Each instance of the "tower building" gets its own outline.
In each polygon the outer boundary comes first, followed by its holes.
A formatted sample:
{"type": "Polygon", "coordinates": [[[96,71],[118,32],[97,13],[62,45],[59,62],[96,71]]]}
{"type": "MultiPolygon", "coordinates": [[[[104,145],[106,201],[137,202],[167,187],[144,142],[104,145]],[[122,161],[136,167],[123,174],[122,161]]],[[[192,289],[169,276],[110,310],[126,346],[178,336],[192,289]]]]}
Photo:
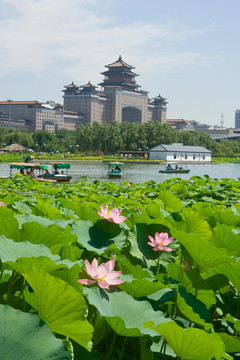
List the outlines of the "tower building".
{"type": "Polygon", "coordinates": [[[136,83],[135,77],[139,75],[132,71],[134,67],[128,64],[120,57],[114,62],[104,66],[108,69],[100,74],[104,75],[103,83],[97,84],[102,88],[99,91],[90,81],[86,84],[81,86],[76,86],[73,82],[65,87],[63,98],[65,111],[73,111],[80,115],[83,123],[93,124],[95,122],[111,124],[114,120],[120,123],[127,121],[128,122],[137,122],[141,124],[151,120],[166,123],[166,106],[167,102],[165,98],[158,96],[153,99],[148,99],[148,91],[139,90],[140,86],[136,83]]]}

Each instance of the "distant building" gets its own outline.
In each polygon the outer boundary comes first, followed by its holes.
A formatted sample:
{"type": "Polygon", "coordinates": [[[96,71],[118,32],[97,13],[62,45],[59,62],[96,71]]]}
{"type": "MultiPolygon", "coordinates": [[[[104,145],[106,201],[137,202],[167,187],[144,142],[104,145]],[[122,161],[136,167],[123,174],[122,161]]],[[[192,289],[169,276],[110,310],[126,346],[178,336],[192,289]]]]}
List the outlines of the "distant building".
{"type": "Polygon", "coordinates": [[[174,143],[171,145],[165,145],[161,144],[149,150],[149,160],[161,160],[173,162],[197,162],[195,163],[204,162],[211,162],[211,151],[203,147],[197,146],[186,146],[181,143],[174,143]]]}
{"type": "Polygon", "coordinates": [[[174,129],[178,131],[197,131],[199,132],[208,130],[211,126],[206,124],[201,124],[197,122],[194,120],[174,119],[167,119],[166,122],[169,125],[174,129]]]}
{"type": "Polygon", "coordinates": [[[240,110],[239,109],[235,111],[235,128],[240,129],[240,110]]]}
{"type": "Polygon", "coordinates": [[[44,130],[53,133],[57,130],[63,129],[75,131],[80,124],[82,119],[76,112],[64,112],[62,105],[56,104],[53,102],[49,102],[45,104],[41,102],[35,101],[14,101],[0,101],[0,126],[4,126],[9,128],[18,129],[24,129],[32,132],[40,130],[44,130]]]}
{"type": "Polygon", "coordinates": [[[112,123],[116,121],[120,123],[125,122],[136,122],[142,124],[151,120],[166,123],[166,99],[159,95],[151,100],[148,97],[148,91],[139,90],[140,85],[136,84],[135,77],[138,75],[132,71],[134,67],[128,64],[119,56],[118,60],[106,66],[107,70],[103,72],[104,78],[103,82],[99,84],[102,90],[97,90],[97,86],[93,85],[90,81],[86,84],[81,86],[76,86],[73,82],[69,85],[64,86],[65,88],[63,97],[64,101],[64,111],[73,111],[82,117],[82,122],[86,124],[93,124],[93,122],[104,123],[112,123]]]}
{"type": "Polygon", "coordinates": [[[29,122],[23,119],[13,119],[7,112],[3,111],[0,110],[0,127],[5,127],[9,129],[17,129],[29,131],[29,122]]]}

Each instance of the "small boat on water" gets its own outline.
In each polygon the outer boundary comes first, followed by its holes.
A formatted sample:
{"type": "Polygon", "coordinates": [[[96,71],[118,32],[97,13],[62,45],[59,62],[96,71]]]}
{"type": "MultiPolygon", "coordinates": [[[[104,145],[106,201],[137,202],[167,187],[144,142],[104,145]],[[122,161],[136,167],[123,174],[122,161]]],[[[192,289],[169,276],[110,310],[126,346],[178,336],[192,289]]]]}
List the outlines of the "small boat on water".
{"type": "Polygon", "coordinates": [[[109,178],[121,178],[122,176],[122,168],[121,168],[123,164],[124,163],[116,162],[110,162],[108,166],[109,166],[108,175],[109,178]]]}
{"type": "Polygon", "coordinates": [[[168,174],[175,173],[189,173],[190,171],[190,169],[182,166],[182,163],[178,163],[174,162],[172,163],[168,163],[165,169],[162,169],[158,171],[161,173],[170,173],[168,174]]]}
{"type": "Polygon", "coordinates": [[[34,178],[38,181],[62,182],[68,182],[72,179],[70,175],[68,175],[68,169],[70,168],[70,164],[64,163],[27,163],[23,162],[25,163],[11,163],[9,164],[10,168],[10,177],[12,174],[12,170],[15,169],[20,170],[20,172],[23,176],[28,175],[34,178]],[[48,164],[52,166],[52,172],[49,172],[48,164]],[[38,170],[38,174],[35,174],[35,170],[38,170]],[[59,171],[60,169],[61,173],[59,171]]]}
{"type": "Polygon", "coordinates": [[[50,180],[43,179],[43,171],[48,171],[48,169],[47,165],[34,163],[28,163],[22,162],[24,163],[11,163],[9,164],[10,168],[10,176],[12,175],[13,171],[13,169],[20,170],[20,174],[24,176],[26,176],[28,175],[40,182],[41,181],[49,181],[55,183],[58,181],[54,180],[48,179],[50,180]],[[35,172],[35,170],[38,170],[38,176],[35,172]]]}
{"type": "Polygon", "coordinates": [[[48,170],[42,175],[43,179],[51,180],[55,180],[58,182],[69,182],[71,179],[73,177],[68,174],[68,170],[70,169],[70,164],[66,163],[61,163],[55,162],[53,163],[44,163],[44,165],[51,165],[52,167],[52,172],[49,172],[48,170]]]}

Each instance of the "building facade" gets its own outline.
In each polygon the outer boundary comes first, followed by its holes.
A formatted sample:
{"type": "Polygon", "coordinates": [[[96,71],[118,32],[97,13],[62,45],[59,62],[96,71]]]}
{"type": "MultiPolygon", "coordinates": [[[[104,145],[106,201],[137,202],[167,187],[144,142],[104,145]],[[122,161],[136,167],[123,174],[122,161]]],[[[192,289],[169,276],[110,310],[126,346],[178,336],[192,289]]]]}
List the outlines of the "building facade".
{"type": "Polygon", "coordinates": [[[160,95],[152,99],[148,99],[148,92],[139,89],[140,87],[136,82],[135,77],[138,75],[132,71],[134,67],[128,64],[119,56],[118,60],[106,66],[107,70],[101,73],[104,77],[103,82],[98,84],[102,89],[97,91],[97,86],[93,85],[90,81],[85,85],[81,86],[76,86],[73,82],[69,85],[65,86],[63,98],[65,111],[75,111],[82,119],[82,123],[87,124],[93,124],[94,122],[105,123],[112,123],[116,121],[120,123],[125,122],[136,122],[142,124],[148,121],[157,121],[162,123],[166,123],[166,99],[160,96],[160,95]]]}
{"type": "Polygon", "coordinates": [[[32,132],[42,130],[44,130],[54,134],[56,130],[62,129],[76,131],[82,120],[82,117],[75,112],[64,111],[62,105],[57,105],[53,102],[45,104],[37,101],[14,101],[4,101],[0,102],[0,126],[4,126],[9,128],[18,129],[23,129],[32,132]]]}
{"type": "Polygon", "coordinates": [[[240,111],[238,108],[235,112],[235,127],[236,129],[240,129],[240,111]]]}
{"type": "Polygon", "coordinates": [[[201,162],[205,163],[207,162],[211,162],[211,151],[203,147],[197,146],[186,146],[181,143],[174,143],[171,145],[165,145],[161,144],[149,150],[149,160],[161,160],[173,162],[192,162],[197,163],[201,162]]]}

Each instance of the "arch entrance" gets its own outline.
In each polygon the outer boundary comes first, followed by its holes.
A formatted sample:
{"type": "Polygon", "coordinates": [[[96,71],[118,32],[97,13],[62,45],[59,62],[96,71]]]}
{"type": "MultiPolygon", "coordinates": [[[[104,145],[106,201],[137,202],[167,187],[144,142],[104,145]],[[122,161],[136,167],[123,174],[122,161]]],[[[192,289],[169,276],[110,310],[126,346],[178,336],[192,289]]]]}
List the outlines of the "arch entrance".
{"type": "Polygon", "coordinates": [[[122,122],[130,122],[132,123],[137,122],[141,124],[142,122],[142,111],[140,109],[133,107],[124,107],[122,110],[122,122]]]}

